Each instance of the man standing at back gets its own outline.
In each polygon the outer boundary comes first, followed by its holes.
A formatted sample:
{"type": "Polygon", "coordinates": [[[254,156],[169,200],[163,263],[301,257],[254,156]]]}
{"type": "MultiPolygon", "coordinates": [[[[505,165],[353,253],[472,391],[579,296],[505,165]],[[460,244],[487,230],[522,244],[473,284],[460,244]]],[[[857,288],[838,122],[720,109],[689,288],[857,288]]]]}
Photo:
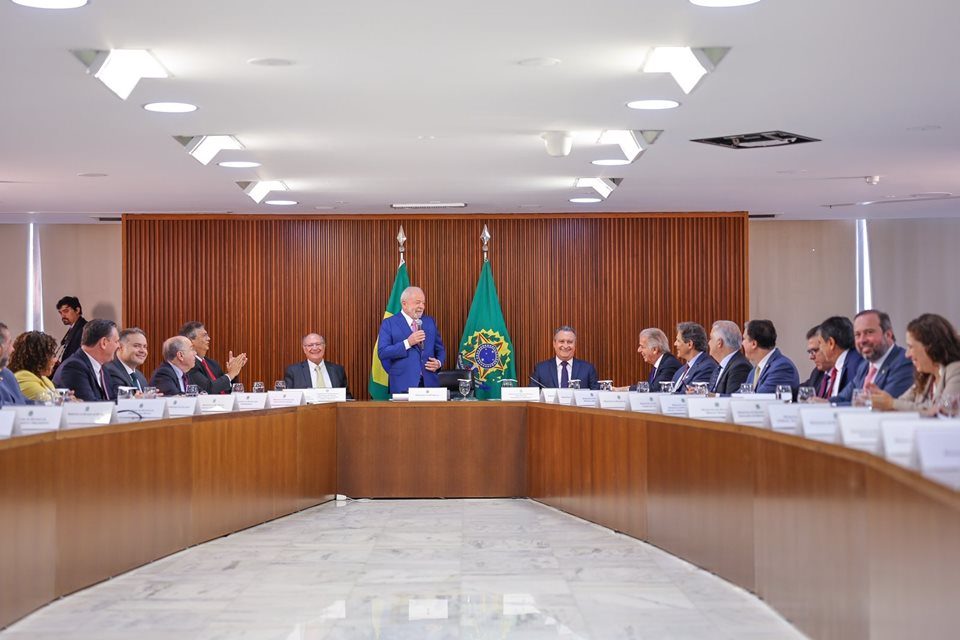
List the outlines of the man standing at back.
{"type": "Polygon", "coordinates": [[[564,325],[556,330],[553,339],[553,346],[556,358],[540,362],[536,366],[531,378],[534,383],[546,388],[568,388],[570,380],[579,380],[581,389],[599,389],[598,377],[595,367],[587,361],[574,359],[577,338],[575,330],[571,326],[564,325]]]}
{"type": "Polygon", "coordinates": [[[119,335],[116,325],[112,320],[94,319],[85,324],[80,349],[58,367],[53,380],[57,388],[65,388],[73,390],[77,399],[84,401],[97,401],[114,400],[108,380],[108,374],[104,366],[112,360],[119,346],[119,335]]]}
{"type": "Polygon", "coordinates": [[[200,391],[210,394],[220,394],[231,393],[233,380],[237,377],[248,360],[245,353],[234,356],[231,350],[228,354],[226,374],[218,362],[207,357],[211,341],[211,337],[202,322],[191,321],[184,324],[180,329],[179,334],[190,340],[196,353],[196,363],[189,375],[190,383],[198,386],[200,391]]]}
{"type": "Polygon", "coordinates": [[[64,296],[57,302],[56,307],[60,315],[62,323],[67,326],[68,330],[61,341],[58,351],[58,366],[76,352],[81,346],[83,331],[87,321],[82,316],[82,307],[78,298],[74,296],[64,296]]]}
{"type": "Polygon", "coordinates": [[[401,293],[401,313],[383,319],[379,330],[378,355],[389,378],[389,393],[407,393],[411,387],[439,387],[438,372],[445,357],[445,349],[435,321],[432,317],[425,315],[425,294],[419,287],[409,286],[401,293]]]}

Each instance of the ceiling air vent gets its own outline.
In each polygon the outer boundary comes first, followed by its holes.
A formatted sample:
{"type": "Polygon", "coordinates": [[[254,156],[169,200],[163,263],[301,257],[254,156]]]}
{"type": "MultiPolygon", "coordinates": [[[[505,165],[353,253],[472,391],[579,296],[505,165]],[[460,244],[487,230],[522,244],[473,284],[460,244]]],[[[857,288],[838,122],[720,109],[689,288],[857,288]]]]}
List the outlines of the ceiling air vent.
{"type": "Polygon", "coordinates": [[[735,149],[744,149],[776,147],[811,142],[818,142],[818,139],[782,131],[769,131],[765,132],[742,134],[691,140],[695,142],[714,145],[735,149]]]}

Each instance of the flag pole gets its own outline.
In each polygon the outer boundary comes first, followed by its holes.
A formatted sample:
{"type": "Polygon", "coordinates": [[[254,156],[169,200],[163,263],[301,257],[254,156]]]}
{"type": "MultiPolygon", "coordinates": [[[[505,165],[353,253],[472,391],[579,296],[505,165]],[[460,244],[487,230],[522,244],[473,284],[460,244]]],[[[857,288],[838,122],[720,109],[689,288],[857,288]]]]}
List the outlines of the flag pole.
{"type": "Polygon", "coordinates": [[[400,263],[401,265],[405,263],[405,249],[404,245],[407,239],[403,229],[402,224],[396,237],[397,242],[400,256],[400,263]]]}
{"type": "Polygon", "coordinates": [[[488,262],[488,254],[489,242],[492,237],[490,233],[486,224],[485,224],[482,232],[480,236],[482,242],[483,260],[484,262],[488,262]]]}

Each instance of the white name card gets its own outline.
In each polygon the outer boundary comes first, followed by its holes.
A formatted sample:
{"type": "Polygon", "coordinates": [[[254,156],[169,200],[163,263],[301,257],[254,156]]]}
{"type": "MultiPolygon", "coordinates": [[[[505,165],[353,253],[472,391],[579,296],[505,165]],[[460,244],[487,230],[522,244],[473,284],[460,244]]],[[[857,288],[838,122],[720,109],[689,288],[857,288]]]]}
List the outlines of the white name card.
{"type": "Polygon", "coordinates": [[[830,443],[840,443],[838,416],[843,413],[865,413],[871,410],[867,407],[819,407],[815,405],[803,405],[801,409],[801,432],[804,437],[814,440],[830,443]]]}
{"type": "Polygon", "coordinates": [[[541,398],[539,387],[501,387],[501,401],[516,401],[539,402],[541,398]]]}
{"type": "Polygon", "coordinates": [[[698,397],[694,396],[688,398],[687,403],[689,417],[698,419],[724,422],[728,422],[732,421],[732,415],[730,406],[731,402],[730,398],[712,397],[698,397]]]}
{"type": "Polygon", "coordinates": [[[157,399],[122,399],[117,401],[116,419],[118,423],[123,423],[147,420],[165,419],[169,417],[166,400],[159,398],[157,399]]]}
{"type": "Polygon", "coordinates": [[[587,407],[598,407],[598,392],[594,390],[584,389],[573,390],[574,402],[574,406],[587,407]]]}
{"type": "Polygon", "coordinates": [[[268,391],[267,393],[269,400],[270,408],[290,407],[299,406],[304,403],[303,393],[302,390],[285,390],[283,391],[268,391]]]}
{"type": "Polygon", "coordinates": [[[915,434],[917,458],[920,472],[927,477],[955,489],[960,489],[960,429],[956,426],[948,428],[941,428],[942,422],[937,421],[934,426],[918,429],[915,434]]]}
{"type": "Polygon", "coordinates": [[[168,414],[171,418],[191,416],[199,413],[199,409],[197,396],[173,396],[165,399],[167,403],[168,414]]]}
{"type": "Polygon", "coordinates": [[[629,392],[601,391],[598,395],[599,408],[626,411],[630,409],[629,392]]]}
{"type": "Polygon", "coordinates": [[[665,415],[679,417],[687,417],[688,413],[688,396],[684,395],[666,394],[659,394],[658,401],[659,399],[661,413],[665,415]]]}
{"type": "Polygon", "coordinates": [[[10,438],[12,436],[14,424],[16,419],[16,412],[9,408],[0,409],[0,439],[10,438]]]}
{"type": "Polygon", "coordinates": [[[541,389],[542,398],[542,402],[547,403],[552,403],[554,404],[558,403],[558,389],[546,388],[541,389]]]}
{"type": "Polygon", "coordinates": [[[768,413],[771,429],[778,432],[799,435],[801,427],[800,410],[800,405],[796,404],[789,404],[777,402],[768,402],[764,405],[768,413]]]}
{"type": "Polygon", "coordinates": [[[270,407],[268,400],[268,395],[265,393],[251,393],[246,392],[242,393],[236,393],[232,394],[236,401],[236,410],[240,411],[261,410],[270,407]]]}
{"type": "Polygon", "coordinates": [[[50,431],[55,431],[59,429],[62,421],[62,407],[56,406],[41,406],[20,405],[13,407],[16,417],[12,433],[14,435],[27,435],[50,431]]]}
{"type": "Polygon", "coordinates": [[[913,412],[843,412],[837,415],[840,429],[840,440],[843,445],[850,448],[864,451],[879,456],[883,451],[881,436],[881,422],[885,420],[919,420],[919,413],[913,412]]]}
{"type": "Polygon", "coordinates": [[[447,402],[449,395],[449,390],[445,387],[413,387],[409,389],[409,402],[447,402]]]}
{"type": "Polygon", "coordinates": [[[771,402],[768,400],[745,400],[739,399],[739,396],[734,395],[731,399],[730,405],[731,417],[733,422],[738,425],[755,427],[760,428],[770,428],[770,419],[767,410],[767,405],[771,402]]]}
{"type": "Polygon", "coordinates": [[[629,394],[630,411],[656,414],[660,413],[660,404],[658,399],[660,394],[653,393],[631,392],[629,394]]]}
{"type": "Polygon", "coordinates": [[[62,407],[62,428],[67,429],[109,425],[113,418],[116,405],[112,402],[67,402],[62,407]]]}
{"type": "Polygon", "coordinates": [[[236,401],[232,394],[226,394],[224,395],[202,395],[197,397],[199,408],[201,414],[212,414],[233,412],[236,401]]]}
{"type": "Polygon", "coordinates": [[[303,389],[304,400],[306,404],[317,404],[341,402],[346,402],[346,388],[315,388],[311,389],[303,389]]]}
{"type": "Polygon", "coordinates": [[[908,468],[914,468],[913,459],[916,431],[920,428],[932,424],[930,419],[905,420],[889,419],[885,417],[881,422],[881,440],[884,457],[890,462],[908,468]]]}
{"type": "Polygon", "coordinates": [[[765,401],[777,400],[775,393],[753,393],[749,394],[733,393],[732,398],[736,400],[765,401]]]}
{"type": "Polygon", "coordinates": [[[574,397],[574,390],[568,388],[566,389],[557,389],[557,403],[563,405],[572,405],[574,397]]]}

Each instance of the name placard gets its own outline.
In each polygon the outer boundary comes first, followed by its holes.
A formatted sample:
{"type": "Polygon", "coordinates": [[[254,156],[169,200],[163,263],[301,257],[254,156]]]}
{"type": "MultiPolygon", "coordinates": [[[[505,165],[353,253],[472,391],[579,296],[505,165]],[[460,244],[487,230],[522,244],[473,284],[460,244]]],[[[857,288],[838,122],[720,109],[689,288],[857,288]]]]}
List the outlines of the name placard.
{"type": "Polygon", "coordinates": [[[236,400],[235,407],[237,411],[261,410],[270,407],[267,393],[251,393],[246,392],[242,393],[232,393],[236,400]]]}
{"type": "Polygon", "coordinates": [[[778,432],[796,435],[800,435],[801,424],[800,413],[800,405],[777,402],[767,402],[765,405],[768,415],[771,429],[778,432]]]}
{"type": "Polygon", "coordinates": [[[630,392],[628,397],[630,405],[630,410],[635,412],[660,414],[660,404],[658,399],[660,394],[652,393],[630,392]]]}
{"type": "Polygon", "coordinates": [[[165,400],[161,398],[157,399],[134,399],[117,400],[116,419],[118,423],[135,422],[135,421],[163,419],[168,418],[167,404],[165,400]]]}
{"type": "Polygon", "coordinates": [[[861,450],[876,455],[881,455],[883,450],[881,438],[881,422],[885,420],[920,420],[919,412],[843,412],[837,415],[840,431],[840,440],[843,445],[853,449],[861,450]]]}
{"type": "Polygon", "coordinates": [[[542,402],[547,403],[551,403],[555,404],[558,403],[558,389],[550,388],[541,389],[542,398],[542,402]]]}
{"type": "Polygon", "coordinates": [[[286,390],[282,391],[267,391],[269,402],[271,408],[290,407],[299,406],[304,403],[303,394],[302,390],[286,390]]]}
{"type": "Polygon", "coordinates": [[[904,420],[889,419],[885,417],[880,424],[883,455],[889,462],[908,468],[914,468],[913,459],[915,447],[915,435],[917,430],[932,423],[930,419],[904,420]]]}
{"type": "Polygon", "coordinates": [[[755,393],[747,394],[733,393],[732,398],[736,400],[765,401],[776,400],[776,393],[755,393]]]}
{"type": "Polygon", "coordinates": [[[688,413],[688,396],[684,395],[666,394],[659,394],[659,399],[661,413],[665,415],[679,417],[687,417],[688,413]]]}
{"type": "Polygon", "coordinates": [[[601,391],[598,395],[599,408],[626,411],[630,410],[629,396],[629,392],[601,391]]]}
{"type": "Polygon", "coordinates": [[[819,407],[815,405],[806,405],[801,407],[801,432],[804,437],[811,439],[829,443],[840,443],[838,416],[843,413],[862,413],[871,411],[869,407],[819,407]]]}
{"type": "Polygon", "coordinates": [[[342,402],[346,402],[346,388],[316,388],[312,389],[303,389],[304,400],[306,404],[316,404],[342,402]]]}
{"type": "Polygon", "coordinates": [[[770,428],[771,424],[769,415],[767,411],[767,404],[771,401],[767,400],[743,400],[738,398],[740,397],[735,395],[731,398],[730,407],[732,420],[736,425],[749,426],[760,428],[770,428]]]}
{"type": "Polygon", "coordinates": [[[197,396],[174,396],[165,398],[167,405],[168,414],[171,418],[192,416],[199,413],[199,409],[197,396]]]}
{"type": "Polygon", "coordinates": [[[16,412],[9,408],[2,408],[0,411],[0,439],[8,438],[12,436],[14,424],[16,419],[16,412]]]}
{"type": "Polygon", "coordinates": [[[506,387],[501,389],[501,401],[515,401],[540,402],[541,397],[540,392],[541,390],[537,387],[506,387]]]}
{"type": "Polygon", "coordinates": [[[584,389],[573,390],[574,402],[574,406],[587,407],[598,407],[598,392],[594,390],[584,389]]]}
{"type": "Polygon", "coordinates": [[[687,402],[688,414],[690,418],[723,422],[728,422],[732,421],[732,415],[730,407],[731,399],[727,398],[716,397],[712,398],[708,397],[690,397],[687,402]]]}
{"type": "Polygon", "coordinates": [[[12,435],[28,435],[36,433],[59,430],[62,420],[62,407],[56,406],[42,406],[19,405],[12,408],[16,415],[12,435]]]}
{"type": "Polygon", "coordinates": [[[113,419],[116,406],[113,402],[70,402],[63,405],[62,420],[61,425],[63,429],[69,429],[109,425],[113,419]]]}
{"type": "Polygon", "coordinates": [[[575,390],[567,388],[569,389],[557,389],[557,403],[563,405],[573,405],[574,391],[575,390]]]}
{"type": "Polygon", "coordinates": [[[232,395],[226,394],[224,395],[204,395],[198,396],[198,403],[201,414],[212,414],[233,412],[236,400],[232,395]]]}
{"type": "Polygon", "coordinates": [[[915,434],[917,458],[920,472],[927,477],[955,489],[960,489],[960,430],[955,426],[948,428],[941,427],[942,422],[938,421],[935,426],[918,429],[915,434]]]}
{"type": "Polygon", "coordinates": [[[446,402],[450,393],[446,387],[413,387],[409,389],[409,402],[446,402]]]}

